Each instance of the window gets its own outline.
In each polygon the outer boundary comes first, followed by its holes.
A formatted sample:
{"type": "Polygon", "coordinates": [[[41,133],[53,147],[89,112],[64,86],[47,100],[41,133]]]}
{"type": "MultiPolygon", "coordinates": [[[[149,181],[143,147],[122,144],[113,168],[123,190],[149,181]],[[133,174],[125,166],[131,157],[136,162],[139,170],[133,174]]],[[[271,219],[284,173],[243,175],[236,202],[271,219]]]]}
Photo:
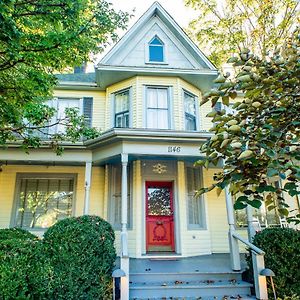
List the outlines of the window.
{"type": "MultiPolygon", "coordinates": [[[[92,119],[93,101],[93,97],[85,97],[83,98],[56,98],[49,101],[48,104],[56,109],[56,114],[52,119],[51,123],[55,123],[59,121],[59,120],[63,120],[66,116],[66,109],[77,109],[80,115],[84,115],[86,125],[90,127],[92,126],[92,119]]],[[[50,127],[48,133],[50,134],[61,133],[65,133],[65,126],[62,121],[62,123],[55,126],[50,127]]]]}
{"type": "Polygon", "coordinates": [[[202,185],[201,168],[187,167],[186,170],[187,193],[188,217],[188,225],[189,229],[196,229],[205,228],[205,222],[204,201],[203,196],[196,196],[195,193],[199,190],[202,185]]]}
{"type": "Polygon", "coordinates": [[[147,110],[146,114],[147,124],[147,128],[168,129],[170,128],[169,112],[168,93],[168,88],[148,87],[146,92],[147,104],[147,110]]]}
{"type": "MultiPolygon", "coordinates": [[[[261,227],[276,226],[280,226],[281,217],[277,209],[278,208],[275,208],[269,211],[267,206],[265,205],[267,198],[267,194],[266,192],[264,196],[265,200],[262,203],[261,207],[258,209],[252,208],[253,219],[258,221],[261,227]]],[[[241,209],[243,210],[235,210],[235,214],[236,226],[242,228],[242,227],[246,227],[248,226],[247,221],[247,214],[246,209],[241,209]]],[[[278,187],[279,183],[278,181],[275,181],[271,184],[275,187],[278,187]]],[[[272,207],[274,203],[275,202],[272,202],[272,207]]],[[[275,200],[277,202],[278,202],[276,198],[275,200]]]]}
{"type": "Polygon", "coordinates": [[[17,177],[16,208],[16,214],[15,225],[22,228],[41,229],[50,227],[59,220],[72,216],[72,209],[74,197],[75,181],[75,175],[59,175],[37,174],[33,175],[22,174],[17,177]]]}
{"type": "Polygon", "coordinates": [[[150,41],[149,46],[149,62],[164,62],[164,45],[160,39],[156,36],[150,41]]]}
{"type": "MultiPolygon", "coordinates": [[[[121,229],[121,220],[122,216],[121,212],[122,204],[122,195],[121,191],[122,183],[122,168],[121,164],[119,165],[111,165],[111,169],[110,176],[111,180],[110,189],[110,203],[109,220],[112,225],[114,229],[119,230],[121,229]]],[[[131,198],[130,181],[131,175],[130,168],[128,168],[128,172],[127,174],[128,178],[127,197],[127,223],[129,229],[131,226],[131,198]]]]}
{"type": "Polygon", "coordinates": [[[184,92],[184,100],[185,120],[185,129],[188,131],[194,131],[197,129],[196,114],[196,97],[190,93],[184,92]]]}
{"type": "Polygon", "coordinates": [[[127,90],[116,93],[114,99],[114,113],[115,111],[114,127],[124,128],[128,128],[129,126],[129,105],[130,107],[129,100],[129,90],[127,90]]]}

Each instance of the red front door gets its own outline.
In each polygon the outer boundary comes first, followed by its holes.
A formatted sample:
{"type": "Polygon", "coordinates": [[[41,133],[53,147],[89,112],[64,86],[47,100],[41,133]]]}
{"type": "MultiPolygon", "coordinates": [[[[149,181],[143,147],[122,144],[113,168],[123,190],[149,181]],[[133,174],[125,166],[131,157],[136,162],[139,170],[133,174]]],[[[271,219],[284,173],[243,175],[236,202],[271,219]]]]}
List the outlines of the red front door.
{"type": "Polygon", "coordinates": [[[146,182],[146,248],[148,252],[158,251],[162,252],[169,251],[174,251],[174,229],[173,206],[173,186],[172,182],[146,182]]]}

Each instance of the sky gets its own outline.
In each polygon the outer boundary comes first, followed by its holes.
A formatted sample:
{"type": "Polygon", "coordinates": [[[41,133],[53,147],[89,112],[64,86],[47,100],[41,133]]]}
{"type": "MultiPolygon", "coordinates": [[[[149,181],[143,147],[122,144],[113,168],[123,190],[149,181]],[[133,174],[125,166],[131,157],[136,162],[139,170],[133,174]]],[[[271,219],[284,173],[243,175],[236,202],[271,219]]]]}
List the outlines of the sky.
{"type": "MultiPolygon", "coordinates": [[[[189,7],[185,7],[184,0],[159,0],[158,2],[163,6],[181,27],[186,27],[188,24],[196,14],[193,9],[189,7]]],[[[154,0],[109,0],[110,3],[112,3],[115,9],[130,12],[135,9],[134,16],[130,22],[130,26],[134,24],[143,13],[153,4],[154,0]]]]}

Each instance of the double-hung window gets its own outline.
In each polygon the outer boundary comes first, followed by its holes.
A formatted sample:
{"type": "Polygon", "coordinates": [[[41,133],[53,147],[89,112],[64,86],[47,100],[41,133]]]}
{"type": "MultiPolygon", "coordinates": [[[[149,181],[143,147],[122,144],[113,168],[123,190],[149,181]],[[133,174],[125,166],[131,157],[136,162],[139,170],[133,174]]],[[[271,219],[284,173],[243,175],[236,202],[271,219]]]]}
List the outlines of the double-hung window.
{"type": "Polygon", "coordinates": [[[196,101],[196,97],[193,95],[185,91],[184,92],[184,100],[185,120],[185,129],[188,131],[193,131],[197,130],[197,120],[196,115],[197,117],[196,101]]]}
{"type": "Polygon", "coordinates": [[[159,36],[154,36],[150,42],[149,43],[149,62],[156,62],[161,63],[159,62],[164,62],[164,43],[157,37],[159,36]]]}
{"type": "Polygon", "coordinates": [[[48,132],[51,134],[60,133],[64,133],[66,129],[66,122],[67,124],[66,115],[66,109],[73,109],[77,110],[79,114],[84,116],[86,125],[90,127],[92,126],[92,119],[93,99],[92,97],[74,98],[62,98],[58,97],[60,98],[55,98],[49,101],[48,100],[48,105],[56,109],[56,115],[51,119],[51,124],[58,123],[54,126],[49,127],[48,132]]]}
{"type": "Polygon", "coordinates": [[[202,179],[201,168],[192,167],[191,165],[186,168],[186,178],[187,196],[188,218],[188,229],[201,229],[205,228],[206,224],[205,219],[205,214],[203,194],[199,196],[195,193],[202,187],[202,179]]]}
{"type": "Polygon", "coordinates": [[[162,87],[147,87],[146,92],[146,112],[147,128],[168,129],[170,128],[170,120],[168,92],[168,88],[162,87]]]}
{"type": "Polygon", "coordinates": [[[115,94],[114,97],[114,127],[124,128],[128,128],[129,126],[130,103],[130,96],[129,89],[126,90],[122,91],[121,91],[115,94]]]}
{"type": "MultiPolygon", "coordinates": [[[[122,205],[122,165],[111,165],[110,172],[111,183],[110,188],[110,197],[109,216],[109,220],[112,225],[114,229],[119,230],[121,229],[121,225],[122,211],[121,213],[122,205]]],[[[127,219],[128,227],[131,228],[131,201],[130,192],[131,194],[130,185],[130,181],[131,175],[130,168],[129,166],[127,174],[128,178],[127,183],[128,183],[127,190],[127,219]]]]}
{"type": "Polygon", "coordinates": [[[48,228],[58,221],[72,215],[72,211],[74,198],[75,182],[75,176],[71,174],[61,174],[57,175],[41,174],[18,174],[16,186],[16,214],[14,226],[23,228],[38,229],[48,228]]]}
{"type": "MultiPolygon", "coordinates": [[[[266,191],[263,196],[264,196],[264,201],[262,201],[261,207],[257,209],[252,207],[252,213],[253,219],[259,223],[261,227],[275,226],[280,226],[281,221],[281,217],[279,213],[278,208],[280,208],[280,203],[275,195],[271,197],[274,197],[272,202],[271,200],[271,204],[267,205],[269,201],[268,200],[268,194],[266,191]],[[274,206],[274,209],[269,210],[270,206],[274,206]]],[[[235,219],[237,227],[243,228],[248,226],[247,223],[247,212],[245,208],[240,210],[235,210],[235,219]]],[[[278,188],[280,183],[273,180],[271,183],[271,180],[268,184],[272,185],[276,188],[278,188]]],[[[233,196],[233,201],[239,197],[237,196],[233,196]]]]}

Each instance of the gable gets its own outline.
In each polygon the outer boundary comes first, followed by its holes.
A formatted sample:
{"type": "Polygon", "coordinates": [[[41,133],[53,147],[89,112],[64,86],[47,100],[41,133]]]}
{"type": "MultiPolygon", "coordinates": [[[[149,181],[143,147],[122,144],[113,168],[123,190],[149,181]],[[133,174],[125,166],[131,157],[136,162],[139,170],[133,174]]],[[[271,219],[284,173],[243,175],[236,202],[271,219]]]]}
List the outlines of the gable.
{"type": "Polygon", "coordinates": [[[127,66],[146,67],[167,68],[190,69],[204,69],[205,65],[200,61],[196,61],[190,53],[165,24],[157,17],[153,17],[151,21],[129,42],[107,61],[107,64],[112,65],[127,66]],[[163,62],[156,62],[151,63],[149,60],[149,43],[156,37],[163,43],[164,56],[165,58],[163,62]]]}
{"type": "Polygon", "coordinates": [[[112,49],[108,53],[99,63],[98,68],[104,65],[109,66],[131,67],[165,69],[206,70],[216,71],[214,66],[188,37],[176,22],[172,18],[161,6],[158,2],[154,2],[153,4],[139,20],[112,49]],[[149,43],[156,35],[164,45],[164,61],[149,62],[149,43]]]}

